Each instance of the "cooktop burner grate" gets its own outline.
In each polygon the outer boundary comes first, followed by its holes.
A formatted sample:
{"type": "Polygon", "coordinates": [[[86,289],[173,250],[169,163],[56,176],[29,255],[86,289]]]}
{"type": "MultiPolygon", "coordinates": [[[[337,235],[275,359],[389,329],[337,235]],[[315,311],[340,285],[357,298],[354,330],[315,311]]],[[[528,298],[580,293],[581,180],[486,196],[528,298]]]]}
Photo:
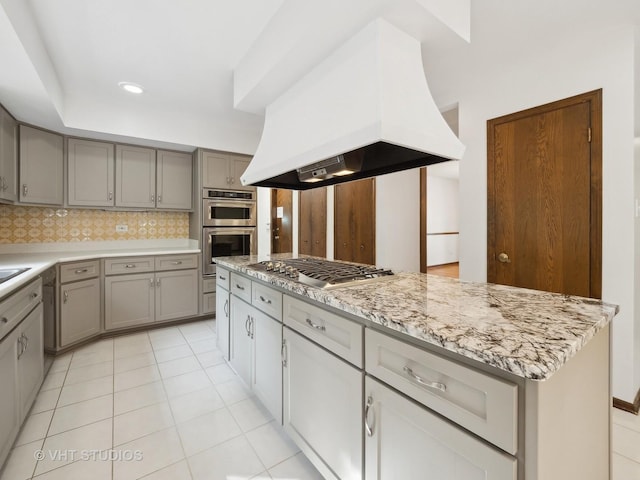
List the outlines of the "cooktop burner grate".
{"type": "Polygon", "coordinates": [[[378,268],[373,266],[345,263],[314,258],[299,258],[295,259],[268,261],[261,262],[252,266],[285,275],[302,283],[321,288],[329,288],[335,286],[345,286],[352,283],[394,275],[391,270],[378,268]]]}

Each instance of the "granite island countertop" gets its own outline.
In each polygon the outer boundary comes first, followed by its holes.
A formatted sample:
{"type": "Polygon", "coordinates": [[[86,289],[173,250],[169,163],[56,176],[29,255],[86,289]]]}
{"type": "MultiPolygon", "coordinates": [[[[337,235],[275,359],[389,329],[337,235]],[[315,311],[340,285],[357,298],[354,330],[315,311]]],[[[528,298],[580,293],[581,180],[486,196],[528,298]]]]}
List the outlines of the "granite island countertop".
{"type": "MultiPolygon", "coordinates": [[[[410,336],[414,338],[527,379],[547,380],[582,348],[600,330],[609,324],[618,310],[617,306],[593,299],[485,283],[470,282],[420,273],[401,273],[371,282],[326,290],[310,287],[269,272],[253,269],[249,266],[267,258],[256,256],[217,257],[215,262],[222,266],[278,287],[284,290],[332,307],[378,325],[410,336]]],[[[268,257],[272,259],[296,258],[289,253],[268,257]]]]}

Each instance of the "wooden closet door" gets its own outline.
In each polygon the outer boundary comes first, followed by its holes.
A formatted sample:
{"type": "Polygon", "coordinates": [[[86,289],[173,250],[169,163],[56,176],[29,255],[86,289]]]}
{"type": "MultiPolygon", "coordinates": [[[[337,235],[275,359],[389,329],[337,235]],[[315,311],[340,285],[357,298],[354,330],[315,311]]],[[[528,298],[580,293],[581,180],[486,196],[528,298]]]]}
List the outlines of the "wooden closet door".
{"type": "Polygon", "coordinates": [[[334,190],[335,194],[335,220],[334,253],[335,259],[349,261],[371,265],[375,264],[375,179],[365,179],[336,185],[334,190]]]}
{"type": "Polygon", "coordinates": [[[299,198],[299,253],[321,257],[326,257],[326,245],[327,221],[326,217],[327,209],[327,194],[326,187],[301,191],[299,198]]]}

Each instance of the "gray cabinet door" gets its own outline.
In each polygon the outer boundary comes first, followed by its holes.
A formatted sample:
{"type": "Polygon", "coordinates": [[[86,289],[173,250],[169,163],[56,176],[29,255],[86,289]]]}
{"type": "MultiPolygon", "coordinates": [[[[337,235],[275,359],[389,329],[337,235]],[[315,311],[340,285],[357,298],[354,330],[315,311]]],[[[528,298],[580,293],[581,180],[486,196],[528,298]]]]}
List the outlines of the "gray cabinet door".
{"type": "Polygon", "coordinates": [[[417,405],[369,376],[365,381],[365,424],[366,480],[382,480],[390,478],[424,478],[426,471],[433,478],[452,480],[515,480],[517,476],[517,464],[516,459],[492,447],[428,410],[417,405]]]}
{"type": "Polygon", "coordinates": [[[230,321],[230,296],[228,291],[220,287],[213,295],[215,295],[216,301],[215,313],[216,317],[217,345],[226,360],[230,359],[229,358],[230,321]]]}
{"type": "Polygon", "coordinates": [[[251,315],[254,309],[248,304],[233,295],[230,296],[231,312],[230,344],[229,361],[230,365],[249,388],[251,387],[251,378],[253,358],[253,342],[251,336],[251,315]]]}
{"type": "Polygon", "coordinates": [[[82,206],[114,206],[114,145],[109,143],[91,141],[76,139],[68,139],[68,204],[82,206]]]}
{"type": "Polygon", "coordinates": [[[251,161],[246,157],[241,157],[231,156],[229,159],[229,168],[230,184],[230,188],[235,189],[252,189],[256,187],[247,186],[247,187],[242,185],[240,178],[248,166],[251,161]]]}
{"type": "Polygon", "coordinates": [[[26,416],[35,398],[42,383],[44,372],[44,365],[43,324],[43,308],[41,303],[24,319],[19,328],[18,349],[19,358],[18,363],[19,393],[22,420],[26,416]]]}
{"type": "Polygon", "coordinates": [[[60,346],[64,347],[92,336],[100,332],[100,282],[98,278],[60,285],[60,346]]]}
{"type": "Polygon", "coordinates": [[[7,112],[0,108],[0,199],[12,202],[16,202],[18,198],[17,191],[17,123],[7,112]]]}
{"type": "Polygon", "coordinates": [[[230,188],[230,179],[228,159],[225,155],[212,152],[202,152],[202,169],[201,173],[202,177],[202,186],[205,188],[219,188],[226,189],[230,188]]]}
{"type": "MultiPolygon", "coordinates": [[[[285,430],[325,478],[330,479],[362,478],[363,455],[362,434],[362,411],[363,373],[357,369],[289,329],[284,327],[286,365],[283,370],[284,396],[284,416],[283,421],[285,430]]],[[[393,475],[387,478],[404,478],[393,475]]]]}
{"type": "Polygon", "coordinates": [[[192,207],[193,187],[192,189],[193,181],[192,155],[187,153],[181,153],[157,150],[157,185],[156,189],[157,195],[157,208],[168,209],[173,209],[190,210],[192,207]]]}
{"type": "Polygon", "coordinates": [[[156,193],[155,189],[156,181],[155,175],[156,171],[156,151],[153,149],[129,146],[116,145],[116,206],[146,208],[154,208],[156,204],[156,193]]]}
{"type": "Polygon", "coordinates": [[[20,428],[21,423],[19,403],[18,378],[17,373],[17,344],[18,332],[14,331],[6,337],[0,344],[0,385],[3,385],[0,389],[0,464],[4,462],[11,448],[15,438],[20,428]]]}
{"type": "Polygon", "coordinates": [[[63,136],[22,125],[20,125],[20,175],[19,200],[23,203],[46,204],[63,205],[63,136]]]}
{"type": "Polygon", "coordinates": [[[155,311],[155,321],[163,321],[197,315],[198,311],[198,277],[197,270],[181,270],[175,271],[158,272],[155,276],[156,286],[155,311]]]}
{"type": "Polygon", "coordinates": [[[105,277],[105,329],[109,330],[151,323],[155,320],[155,277],[153,273],[139,274],[105,277]]]}
{"type": "Polygon", "coordinates": [[[282,343],[282,324],[254,308],[252,317],[253,321],[254,348],[253,379],[252,389],[277,422],[282,425],[282,359],[281,355],[282,343]]]}

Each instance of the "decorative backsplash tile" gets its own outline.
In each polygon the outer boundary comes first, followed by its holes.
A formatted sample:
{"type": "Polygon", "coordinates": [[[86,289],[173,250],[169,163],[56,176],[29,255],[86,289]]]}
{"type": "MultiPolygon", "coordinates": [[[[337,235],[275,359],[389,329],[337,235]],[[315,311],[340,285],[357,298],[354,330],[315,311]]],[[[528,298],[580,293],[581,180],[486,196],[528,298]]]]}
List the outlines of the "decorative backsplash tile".
{"type": "Polygon", "coordinates": [[[54,208],[0,205],[0,244],[99,241],[122,240],[169,239],[189,238],[189,214],[184,212],[157,212],[153,211],[125,212],[84,209],[54,208]],[[126,225],[127,232],[116,232],[116,225],[126,225]]]}

